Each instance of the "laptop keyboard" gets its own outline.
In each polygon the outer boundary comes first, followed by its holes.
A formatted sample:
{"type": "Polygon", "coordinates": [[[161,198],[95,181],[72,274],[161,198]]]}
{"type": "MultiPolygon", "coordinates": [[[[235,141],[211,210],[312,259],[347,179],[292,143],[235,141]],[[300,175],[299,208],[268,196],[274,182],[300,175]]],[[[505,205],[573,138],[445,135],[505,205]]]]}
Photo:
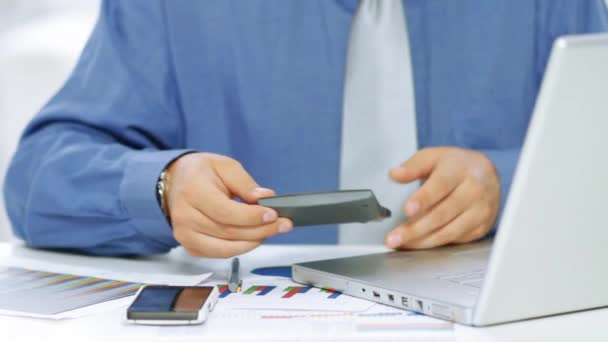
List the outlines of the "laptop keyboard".
{"type": "Polygon", "coordinates": [[[439,276],[439,278],[445,280],[462,285],[469,286],[476,288],[481,288],[485,274],[485,270],[483,269],[481,270],[476,270],[472,272],[467,273],[463,273],[444,275],[439,276]]]}

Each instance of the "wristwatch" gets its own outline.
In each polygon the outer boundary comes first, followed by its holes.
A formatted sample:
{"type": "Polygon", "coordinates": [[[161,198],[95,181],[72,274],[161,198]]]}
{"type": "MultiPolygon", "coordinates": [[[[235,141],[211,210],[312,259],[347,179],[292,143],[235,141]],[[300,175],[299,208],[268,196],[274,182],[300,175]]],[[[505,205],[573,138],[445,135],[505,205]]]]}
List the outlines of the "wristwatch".
{"type": "Polygon", "coordinates": [[[167,170],[163,170],[160,175],[158,179],[156,187],[157,199],[160,207],[168,222],[170,223],[170,217],[168,208],[168,204],[166,198],[166,194],[168,193],[169,179],[167,170]]]}

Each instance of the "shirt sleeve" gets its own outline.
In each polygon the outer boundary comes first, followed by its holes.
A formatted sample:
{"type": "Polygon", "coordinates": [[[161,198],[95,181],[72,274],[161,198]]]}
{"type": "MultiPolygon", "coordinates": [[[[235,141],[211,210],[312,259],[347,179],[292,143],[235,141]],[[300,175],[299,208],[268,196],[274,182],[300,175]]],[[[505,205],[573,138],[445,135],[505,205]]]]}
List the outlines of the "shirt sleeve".
{"type": "MultiPolygon", "coordinates": [[[[554,40],[563,35],[602,32],[608,31],[608,13],[604,0],[583,0],[579,1],[561,0],[542,0],[538,2],[537,21],[538,46],[537,51],[538,60],[536,61],[539,86],[542,80],[554,40]]],[[[500,180],[501,189],[499,217],[496,226],[500,221],[509,193],[521,150],[521,145],[507,149],[489,149],[481,150],[494,164],[500,180]]]]}
{"type": "Polygon", "coordinates": [[[129,255],[162,253],[178,245],[156,199],[156,182],[162,170],[174,159],[187,152],[181,135],[183,122],[175,86],[164,22],[164,12],[160,1],[130,0],[126,1],[104,1],[97,24],[72,74],[62,88],[30,123],[23,135],[6,177],[4,192],[8,212],[15,234],[29,245],[36,247],[69,249],[104,255],[129,255]]]}
{"type": "Polygon", "coordinates": [[[562,35],[608,32],[608,13],[605,0],[581,0],[577,1],[565,0],[539,0],[537,7],[537,14],[536,19],[538,36],[537,52],[538,60],[536,61],[539,84],[540,84],[554,41],[562,35]]]}
{"type": "Polygon", "coordinates": [[[550,37],[557,37],[566,34],[577,34],[606,32],[608,29],[608,12],[606,8],[605,0],[585,0],[573,1],[567,0],[553,1],[549,0],[550,5],[549,16],[546,22],[547,28],[547,32],[550,37]]]}
{"type": "Polygon", "coordinates": [[[500,195],[500,206],[499,215],[495,226],[497,226],[500,221],[505,204],[508,196],[515,171],[521,150],[521,148],[512,148],[510,149],[489,149],[481,150],[494,164],[500,183],[501,190],[500,195]]]}

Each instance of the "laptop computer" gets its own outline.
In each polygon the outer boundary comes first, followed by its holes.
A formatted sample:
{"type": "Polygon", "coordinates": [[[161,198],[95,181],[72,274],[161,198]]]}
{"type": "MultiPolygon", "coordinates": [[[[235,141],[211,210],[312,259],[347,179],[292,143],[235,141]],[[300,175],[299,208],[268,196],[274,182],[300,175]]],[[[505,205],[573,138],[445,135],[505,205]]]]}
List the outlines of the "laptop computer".
{"type": "Polygon", "coordinates": [[[463,245],[455,245],[431,250],[401,251],[296,264],[292,266],[293,279],[297,282],[319,287],[331,287],[350,295],[439,318],[469,325],[482,326],[608,306],[608,278],[603,265],[608,259],[608,142],[608,33],[560,37],[554,44],[501,221],[494,239],[463,245]]]}

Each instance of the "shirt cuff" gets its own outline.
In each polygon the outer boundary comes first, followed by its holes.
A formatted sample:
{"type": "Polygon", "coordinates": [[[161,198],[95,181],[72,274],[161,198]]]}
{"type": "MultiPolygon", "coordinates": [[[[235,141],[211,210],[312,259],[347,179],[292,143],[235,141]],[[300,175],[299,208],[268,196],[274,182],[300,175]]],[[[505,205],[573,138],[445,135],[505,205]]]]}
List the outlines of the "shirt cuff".
{"type": "Polygon", "coordinates": [[[501,188],[500,201],[500,208],[498,218],[494,229],[497,227],[501,219],[504,206],[506,203],[514,174],[518,161],[521,149],[519,148],[509,149],[499,150],[495,149],[481,150],[480,152],[484,153],[493,163],[496,169],[499,179],[501,188]]]}
{"type": "Polygon", "coordinates": [[[173,161],[183,155],[194,151],[188,150],[144,151],[133,152],[126,168],[120,187],[120,199],[130,218],[131,223],[139,233],[150,239],[171,247],[177,246],[178,242],[174,239],[172,230],[158,203],[156,193],[156,186],[161,172],[173,161]]]}

